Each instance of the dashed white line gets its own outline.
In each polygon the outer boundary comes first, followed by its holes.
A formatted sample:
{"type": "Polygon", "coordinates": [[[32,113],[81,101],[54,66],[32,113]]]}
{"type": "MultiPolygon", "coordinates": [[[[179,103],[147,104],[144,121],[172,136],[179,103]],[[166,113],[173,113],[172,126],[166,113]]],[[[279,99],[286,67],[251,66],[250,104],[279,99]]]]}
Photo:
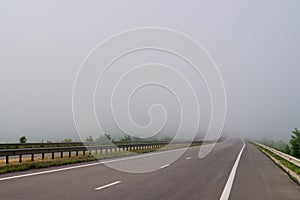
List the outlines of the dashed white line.
{"type": "Polygon", "coordinates": [[[167,164],[160,167],[160,169],[161,169],[165,168],[169,166],[169,164],[167,164]]]}
{"type": "Polygon", "coordinates": [[[122,182],[123,181],[118,181],[111,183],[100,187],[93,189],[97,191],[98,191],[105,188],[118,184],[122,182]]]}
{"type": "Polygon", "coordinates": [[[192,159],[191,158],[191,157],[187,157],[186,160],[192,159]]]}
{"type": "Polygon", "coordinates": [[[241,149],[239,154],[235,162],[228,179],[226,184],[223,190],[222,194],[220,198],[220,200],[228,200],[229,198],[229,197],[233,183],[235,176],[238,165],[243,151],[245,147],[245,143],[243,139],[242,138],[243,144],[242,149],[241,149]]]}

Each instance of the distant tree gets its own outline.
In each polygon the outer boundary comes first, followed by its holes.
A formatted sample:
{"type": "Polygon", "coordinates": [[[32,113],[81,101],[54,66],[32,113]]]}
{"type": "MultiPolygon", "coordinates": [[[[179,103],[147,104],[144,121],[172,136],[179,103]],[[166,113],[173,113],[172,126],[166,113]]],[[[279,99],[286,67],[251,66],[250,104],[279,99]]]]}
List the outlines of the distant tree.
{"type": "Polygon", "coordinates": [[[26,136],[21,136],[19,139],[19,143],[23,144],[27,142],[27,140],[26,136]]]}
{"type": "Polygon", "coordinates": [[[91,136],[87,137],[85,141],[88,142],[93,142],[94,140],[92,136],[90,135],[91,136]]]}
{"type": "Polygon", "coordinates": [[[112,139],[110,134],[104,134],[104,135],[107,139],[111,141],[112,139]]]}
{"type": "Polygon", "coordinates": [[[67,138],[61,141],[63,143],[70,143],[74,141],[70,138],[67,138]]]}
{"type": "Polygon", "coordinates": [[[295,129],[292,133],[294,134],[291,137],[290,141],[291,147],[291,155],[295,157],[300,158],[300,133],[298,129],[296,127],[295,129]]]}
{"type": "Polygon", "coordinates": [[[272,140],[266,138],[262,138],[261,143],[265,145],[270,147],[275,148],[275,142],[272,140]]]}
{"type": "Polygon", "coordinates": [[[275,148],[280,151],[287,154],[290,154],[290,149],[289,145],[284,142],[284,141],[281,140],[275,144],[275,148]]]}
{"type": "Polygon", "coordinates": [[[46,143],[52,143],[52,141],[48,140],[47,139],[46,143]]]}
{"type": "Polygon", "coordinates": [[[108,140],[106,136],[102,135],[98,136],[100,137],[95,138],[96,143],[97,142],[101,142],[106,141],[108,140]]]}
{"type": "Polygon", "coordinates": [[[126,143],[131,142],[132,142],[132,138],[128,135],[126,135],[124,136],[120,138],[119,137],[120,142],[128,142],[126,143]]]}
{"type": "Polygon", "coordinates": [[[173,139],[172,138],[167,136],[163,138],[162,141],[165,142],[169,142],[173,139]]]}
{"type": "Polygon", "coordinates": [[[103,134],[105,135],[101,135],[97,138],[95,138],[95,141],[98,142],[112,141],[111,135],[107,134],[103,134]]]}

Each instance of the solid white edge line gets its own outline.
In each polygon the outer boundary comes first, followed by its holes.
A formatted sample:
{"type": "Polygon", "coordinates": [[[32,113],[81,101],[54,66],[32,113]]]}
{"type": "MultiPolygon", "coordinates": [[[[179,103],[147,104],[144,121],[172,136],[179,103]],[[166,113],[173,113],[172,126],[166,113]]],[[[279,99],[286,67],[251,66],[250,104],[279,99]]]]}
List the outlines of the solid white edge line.
{"type": "Polygon", "coordinates": [[[243,146],[234,164],[228,179],[226,184],[223,190],[222,194],[220,198],[220,200],[228,200],[229,198],[233,183],[237,169],[242,153],[245,147],[245,143],[243,139],[242,138],[243,144],[243,146]]]}
{"type": "Polygon", "coordinates": [[[123,181],[118,181],[111,183],[100,187],[93,189],[97,191],[111,186],[121,183],[123,181]]]}
{"type": "Polygon", "coordinates": [[[186,160],[192,159],[191,158],[191,157],[187,157],[186,160]]]}
{"type": "Polygon", "coordinates": [[[200,148],[200,146],[194,146],[196,147],[192,147],[186,148],[176,149],[164,151],[151,153],[148,153],[144,155],[135,156],[124,158],[122,158],[110,160],[94,163],[89,164],[85,164],[71,167],[67,167],[58,169],[50,170],[39,172],[25,174],[19,175],[11,176],[0,178],[0,181],[2,181],[14,179],[27,177],[45,174],[58,172],[81,168],[93,166],[97,165],[101,165],[107,163],[122,161],[126,160],[135,159],[143,157],[159,155],[160,154],[183,150],[188,149],[200,148]]]}
{"type": "Polygon", "coordinates": [[[52,170],[45,171],[33,173],[19,175],[13,176],[8,177],[0,178],[0,182],[1,181],[7,180],[20,178],[32,176],[45,174],[52,173],[56,172],[69,170],[74,169],[87,167],[102,164],[100,163],[90,163],[92,164],[88,164],[76,166],[63,168],[52,170]]]}

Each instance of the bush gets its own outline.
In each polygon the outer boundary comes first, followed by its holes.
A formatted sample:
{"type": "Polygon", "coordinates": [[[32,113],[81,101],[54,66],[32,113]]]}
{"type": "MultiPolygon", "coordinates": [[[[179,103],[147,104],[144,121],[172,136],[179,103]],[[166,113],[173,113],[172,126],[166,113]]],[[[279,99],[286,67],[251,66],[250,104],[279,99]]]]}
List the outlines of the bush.
{"type": "Polygon", "coordinates": [[[27,140],[26,136],[21,136],[19,139],[19,143],[23,144],[27,142],[27,140]]]}
{"type": "Polygon", "coordinates": [[[294,134],[291,137],[290,141],[291,147],[291,155],[295,157],[300,158],[300,133],[298,129],[296,127],[295,129],[292,133],[294,134]]]}

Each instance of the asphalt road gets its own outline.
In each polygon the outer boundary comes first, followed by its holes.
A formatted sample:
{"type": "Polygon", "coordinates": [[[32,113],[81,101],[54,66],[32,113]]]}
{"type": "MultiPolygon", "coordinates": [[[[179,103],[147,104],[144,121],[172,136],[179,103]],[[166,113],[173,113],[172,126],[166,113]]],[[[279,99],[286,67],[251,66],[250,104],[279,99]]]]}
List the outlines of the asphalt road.
{"type": "MultiPolygon", "coordinates": [[[[147,173],[135,174],[122,172],[115,170],[97,162],[93,162],[61,167],[0,175],[0,199],[28,199],[32,200],[37,199],[82,199],[86,200],[93,199],[174,199],[184,200],[195,199],[220,199],[221,195],[229,191],[229,199],[254,199],[258,200],[263,199],[291,199],[300,200],[300,187],[293,182],[287,175],[268,158],[250,144],[246,144],[237,166],[236,173],[233,173],[234,166],[243,146],[243,141],[240,139],[230,139],[217,144],[213,151],[203,159],[198,158],[199,147],[189,149],[175,162],[170,165],[166,164],[158,167],[162,169],[147,173]],[[233,175],[234,179],[230,181],[230,175],[233,175]]],[[[170,152],[147,154],[137,158],[115,159],[104,161],[116,167],[123,166],[126,170],[152,161],[155,157],[163,160],[179,151],[170,151],[170,152]]],[[[153,168],[158,166],[149,166],[153,168]]]]}

